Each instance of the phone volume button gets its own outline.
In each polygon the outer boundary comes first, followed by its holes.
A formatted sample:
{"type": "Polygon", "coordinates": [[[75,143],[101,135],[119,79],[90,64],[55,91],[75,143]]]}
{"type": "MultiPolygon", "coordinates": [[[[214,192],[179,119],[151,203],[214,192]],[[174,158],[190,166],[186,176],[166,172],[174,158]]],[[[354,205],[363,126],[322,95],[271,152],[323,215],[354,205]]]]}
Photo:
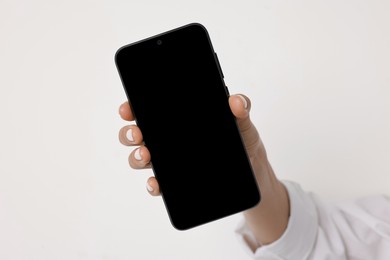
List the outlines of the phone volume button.
{"type": "Polygon", "coordinates": [[[224,78],[224,74],[223,74],[221,66],[216,52],[214,53],[216,58],[216,59],[219,70],[221,74],[222,78],[224,78]]]}
{"type": "Polygon", "coordinates": [[[230,97],[230,94],[228,89],[225,85],[225,91],[228,97],[229,95],[230,97]]]}

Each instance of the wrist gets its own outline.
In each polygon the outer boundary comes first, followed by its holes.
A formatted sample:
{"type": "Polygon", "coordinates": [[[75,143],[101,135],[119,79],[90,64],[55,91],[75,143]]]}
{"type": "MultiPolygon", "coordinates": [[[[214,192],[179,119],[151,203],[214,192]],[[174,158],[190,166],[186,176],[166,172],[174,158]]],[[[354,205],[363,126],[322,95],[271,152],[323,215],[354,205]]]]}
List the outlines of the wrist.
{"type": "Polygon", "coordinates": [[[289,202],[287,190],[281,182],[277,178],[266,156],[261,156],[256,160],[252,160],[252,164],[259,187],[261,195],[261,201],[257,206],[244,212],[245,219],[249,227],[252,231],[259,244],[263,244],[263,245],[271,243],[279,238],[284,232],[287,227],[289,215],[289,202]]]}

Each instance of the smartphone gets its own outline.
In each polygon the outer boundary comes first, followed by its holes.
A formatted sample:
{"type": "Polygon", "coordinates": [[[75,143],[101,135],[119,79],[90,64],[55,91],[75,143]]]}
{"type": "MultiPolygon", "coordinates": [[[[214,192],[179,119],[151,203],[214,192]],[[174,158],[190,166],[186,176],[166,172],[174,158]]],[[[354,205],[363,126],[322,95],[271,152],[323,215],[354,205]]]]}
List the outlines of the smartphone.
{"type": "Polygon", "coordinates": [[[229,94],[217,56],[213,48],[209,34],[205,27],[198,23],[191,23],[124,46],[118,49],[115,55],[115,62],[126,95],[135,117],[135,122],[142,132],[145,145],[150,152],[153,173],[159,184],[161,193],[171,224],[178,230],[186,230],[241,212],[257,205],[262,198],[235,118],[228,104],[229,94]]]}

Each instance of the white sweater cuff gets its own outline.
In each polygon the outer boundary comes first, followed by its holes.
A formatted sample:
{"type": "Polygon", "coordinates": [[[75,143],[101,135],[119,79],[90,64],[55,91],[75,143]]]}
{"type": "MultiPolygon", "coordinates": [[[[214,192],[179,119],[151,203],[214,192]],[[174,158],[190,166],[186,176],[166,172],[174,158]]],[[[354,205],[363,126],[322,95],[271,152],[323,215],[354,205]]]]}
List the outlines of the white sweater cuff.
{"type": "Polygon", "coordinates": [[[290,215],[288,225],[285,231],[279,239],[270,244],[253,249],[253,245],[256,245],[257,243],[252,233],[243,219],[235,231],[244,248],[253,259],[274,259],[303,260],[307,258],[313,247],[317,233],[318,227],[318,219],[315,205],[308,194],[304,192],[298,184],[290,181],[282,181],[288,192],[290,203],[290,215]]]}

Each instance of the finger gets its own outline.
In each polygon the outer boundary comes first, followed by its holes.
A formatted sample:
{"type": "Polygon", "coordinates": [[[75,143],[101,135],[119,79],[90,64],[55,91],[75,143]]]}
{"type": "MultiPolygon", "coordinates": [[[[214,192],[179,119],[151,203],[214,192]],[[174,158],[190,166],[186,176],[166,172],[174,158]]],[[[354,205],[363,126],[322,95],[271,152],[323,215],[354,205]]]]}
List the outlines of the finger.
{"type": "Polygon", "coordinates": [[[234,94],[236,95],[231,95],[229,98],[229,104],[232,111],[232,112],[238,120],[238,123],[240,127],[244,128],[249,127],[251,123],[250,120],[249,115],[251,107],[251,103],[250,99],[246,96],[242,94],[234,94]]]}
{"type": "Polygon", "coordinates": [[[238,94],[230,96],[229,101],[230,106],[233,114],[236,116],[238,125],[240,129],[246,148],[250,157],[254,156],[257,150],[262,144],[257,130],[252,123],[250,117],[249,113],[251,108],[251,104],[250,99],[246,96],[241,94],[238,94]]]}
{"type": "Polygon", "coordinates": [[[150,154],[148,150],[145,146],[141,145],[141,146],[135,149],[131,152],[128,160],[130,165],[133,169],[141,169],[150,168],[150,154]]]}
{"type": "Polygon", "coordinates": [[[126,120],[127,121],[133,121],[135,118],[130,107],[129,103],[127,101],[120,105],[119,109],[119,113],[122,119],[126,120]]]}
{"type": "Polygon", "coordinates": [[[128,125],[123,127],[122,127],[119,132],[119,141],[124,145],[129,146],[138,145],[142,144],[143,140],[142,132],[141,131],[138,126],[134,125],[128,125]]]}
{"type": "Polygon", "coordinates": [[[158,182],[155,177],[151,177],[147,180],[146,184],[146,188],[149,193],[153,196],[157,196],[161,195],[158,182]]]}

